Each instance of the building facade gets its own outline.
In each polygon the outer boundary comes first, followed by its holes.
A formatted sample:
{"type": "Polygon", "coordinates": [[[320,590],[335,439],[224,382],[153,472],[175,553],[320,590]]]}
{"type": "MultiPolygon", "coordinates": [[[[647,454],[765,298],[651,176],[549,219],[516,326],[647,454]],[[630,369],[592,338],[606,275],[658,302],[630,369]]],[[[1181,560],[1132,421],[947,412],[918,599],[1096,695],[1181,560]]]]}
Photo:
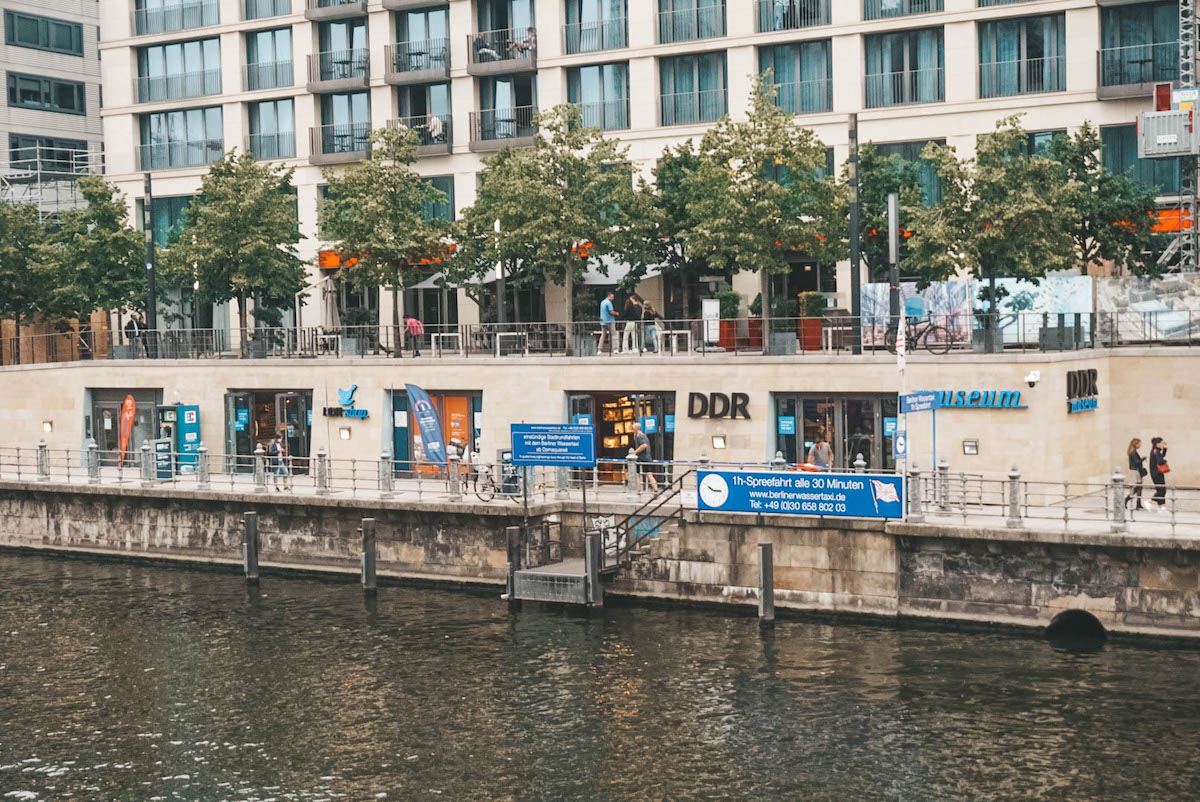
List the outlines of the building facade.
{"type": "MultiPolygon", "coordinates": [[[[585,119],[620,139],[637,169],[648,177],[663,149],[700,136],[720,115],[745,116],[752,79],[768,67],[778,88],[777,102],[820,136],[839,165],[848,157],[848,113],[860,113],[860,138],[914,160],[928,141],[946,142],[965,155],[1004,116],[1022,112],[1034,145],[1054,132],[1073,130],[1088,120],[1102,130],[1105,164],[1156,184],[1169,196],[1178,186],[1178,165],[1136,159],[1135,113],[1149,108],[1153,84],[1177,76],[1178,4],[1116,0],[447,0],[100,0],[108,175],[140,210],[143,171],[153,175],[155,236],[165,243],[210,162],[234,146],[294,167],[303,256],[312,259],[311,288],[299,324],[331,325],[329,308],[316,288],[334,272],[320,267],[317,218],[326,169],[365,157],[369,130],[391,124],[417,129],[422,147],[417,169],[447,194],[446,216],[472,203],[486,153],[532,140],[535,112],[567,101],[580,104],[585,119]]],[[[481,312],[461,291],[455,299],[432,287],[409,292],[406,302],[430,323],[476,322],[481,312]]],[[[837,305],[849,306],[847,264],[803,276],[794,289],[826,292],[837,305]]],[[[529,303],[523,319],[562,319],[562,297],[553,287],[529,303]]],[[[735,276],[733,286],[750,299],[758,289],[755,276],[735,276]]],[[[372,295],[361,302],[386,320],[388,297],[372,295]]],[[[193,316],[193,323],[221,326],[228,312],[193,316]]],[[[936,195],[936,179],[926,171],[926,195],[936,195]]],[[[650,281],[644,294],[660,300],[662,289],[650,281]]]]}

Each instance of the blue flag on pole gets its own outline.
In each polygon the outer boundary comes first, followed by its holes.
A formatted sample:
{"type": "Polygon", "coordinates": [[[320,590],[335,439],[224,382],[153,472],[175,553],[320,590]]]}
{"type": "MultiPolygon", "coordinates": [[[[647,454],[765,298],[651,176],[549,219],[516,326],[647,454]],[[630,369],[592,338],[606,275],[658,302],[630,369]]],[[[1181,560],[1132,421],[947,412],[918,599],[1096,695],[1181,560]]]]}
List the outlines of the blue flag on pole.
{"type": "Polygon", "coordinates": [[[420,431],[427,461],[446,465],[447,455],[440,422],[436,409],[427,393],[419,387],[409,384],[405,384],[411,410],[415,418],[420,431]]]}

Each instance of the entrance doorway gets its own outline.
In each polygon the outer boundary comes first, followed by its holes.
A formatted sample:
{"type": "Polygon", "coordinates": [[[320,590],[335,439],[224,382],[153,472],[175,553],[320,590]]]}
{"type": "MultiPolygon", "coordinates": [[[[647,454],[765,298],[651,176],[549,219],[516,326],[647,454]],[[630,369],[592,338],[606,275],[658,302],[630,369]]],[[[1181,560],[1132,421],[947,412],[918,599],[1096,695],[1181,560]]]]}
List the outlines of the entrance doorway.
{"type": "Polygon", "coordinates": [[[135,412],[125,455],[125,464],[134,464],[142,444],[159,436],[156,420],[156,410],[162,399],[162,391],[157,389],[123,389],[91,388],[86,391],[88,413],[85,419],[85,442],[92,439],[97,443],[101,465],[115,465],[119,463],[121,409],[126,396],[132,396],[135,404],[135,412]]]}
{"type": "Polygon", "coordinates": [[[312,390],[234,391],[226,393],[226,470],[241,472],[253,472],[253,457],[257,446],[261,444],[265,450],[277,433],[284,433],[292,459],[292,472],[299,474],[308,473],[308,459],[310,455],[312,390]]]}
{"type": "MultiPolygon", "coordinates": [[[[596,454],[599,462],[598,473],[600,482],[625,482],[626,457],[634,442],[633,423],[640,422],[649,442],[650,459],[657,461],[671,461],[674,456],[674,432],[675,394],[671,392],[654,392],[600,393],[573,392],[568,394],[568,408],[569,422],[577,423],[585,420],[596,426],[596,454]]],[[[659,479],[672,480],[668,471],[659,471],[659,479]]]]}
{"type": "MultiPolygon", "coordinates": [[[[453,439],[459,440],[470,453],[479,452],[481,461],[488,464],[498,459],[496,451],[484,451],[481,439],[482,413],[482,393],[478,391],[427,391],[441,424],[443,441],[448,446],[453,439]]],[[[408,396],[404,390],[391,390],[393,424],[392,433],[392,449],[394,470],[403,475],[418,470],[424,473],[439,473],[441,469],[433,465],[420,465],[426,461],[423,440],[415,418],[411,414],[408,396]]]]}
{"type": "Polygon", "coordinates": [[[788,463],[805,462],[812,445],[821,437],[833,448],[833,470],[853,470],[856,459],[861,454],[867,470],[895,470],[892,441],[896,428],[897,400],[895,395],[843,395],[775,394],[776,448],[788,463]]]}

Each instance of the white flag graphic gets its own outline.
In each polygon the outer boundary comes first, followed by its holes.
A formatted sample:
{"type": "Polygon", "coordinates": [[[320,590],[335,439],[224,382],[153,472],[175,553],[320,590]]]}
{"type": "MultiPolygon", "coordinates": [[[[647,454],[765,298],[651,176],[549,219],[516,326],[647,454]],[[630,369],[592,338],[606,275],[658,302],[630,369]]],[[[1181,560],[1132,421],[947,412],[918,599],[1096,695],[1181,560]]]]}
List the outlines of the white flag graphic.
{"type": "Polygon", "coordinates": [[[900,503],[900,499],[894,485],[877,480],[871,478],[872,491],[876,500],[880,502],[889,502],[900,503]]]}

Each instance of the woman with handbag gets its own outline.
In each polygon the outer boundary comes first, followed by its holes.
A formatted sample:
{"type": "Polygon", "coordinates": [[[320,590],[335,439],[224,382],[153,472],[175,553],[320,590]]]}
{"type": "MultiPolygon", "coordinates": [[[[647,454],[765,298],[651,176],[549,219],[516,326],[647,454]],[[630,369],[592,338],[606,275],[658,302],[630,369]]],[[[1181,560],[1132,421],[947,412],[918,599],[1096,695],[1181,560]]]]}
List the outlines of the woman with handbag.
{"type": "Polygon", "coordinates": [[[1169,473],[1171,469],[1167,460],[1167,443],[1163,437],[1153,437],[1152,442],[1152,448],[1150,456],[1150,476],[1156,488],[1154,496],[1154,500],[1157,506],[1157,510],[1161,512],[1166,502],[1166,487],[1165,474],[1169,473]]]}
{"type": "Polygon", "coordinates": [[[1126,508],[1130,509],[1130,502],[1136,499],[1136,503],[1131,509],[1138,510],[1146,509],[1142,499],[1142,495],[1144,479],[1148,472],[1145,466],[1145,458],[1138,453],[1142,443],[1141,439],[1136,437],[1131,440],[1127,449],[1128,465],[1131,475],[1130,479],[1131,485],[1124,503],[1126,508]]]}

